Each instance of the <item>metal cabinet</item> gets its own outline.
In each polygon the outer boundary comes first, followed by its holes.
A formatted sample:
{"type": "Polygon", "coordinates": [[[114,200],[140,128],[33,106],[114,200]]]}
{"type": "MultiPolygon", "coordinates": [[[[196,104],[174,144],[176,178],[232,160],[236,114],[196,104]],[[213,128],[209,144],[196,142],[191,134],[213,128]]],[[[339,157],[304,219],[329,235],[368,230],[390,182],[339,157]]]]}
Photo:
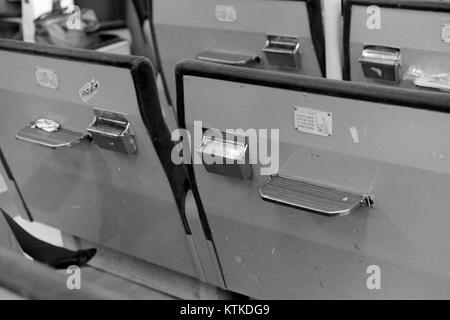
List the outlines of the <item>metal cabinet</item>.
{"type": "Polygon", "coordinates": [[[178,68],[178,115],[181,127],[186,127],[192,136],[190,177],[198,187],[198,200],[203,208],[205,224],[209,226],[218,254],[227,286],[231,290],[261,299],[304,298],[310,299],[411,298],[448,298],[450,293],[449,258],[450,206],[450,146],[443,137],[448,136],[450,118],[447,93],[415,92],[410,90],[253,70],[249,71],[229,66],[215,66],[195,61],[185,61],[178,68]],[[223,137],[216,135],[215,142],[225,142],[214,151],[215,160],[223,160],[223,155],[244,154],[239,142],[257,136],[256,144],[249,142],[250,154],[248,158],[231,157],[221,170],[209,170],[203,162],[213,163],[201,146],[207,144],[214,131],[224,132],[223,137]],[[251,165],[252,176],[233,175],[230,165],[251,165]],[[227,150],[227,141],[234,141],[234,146],[227,150]],[[240,140],[230,139],[234,134],[241,136],[240,140]]]}

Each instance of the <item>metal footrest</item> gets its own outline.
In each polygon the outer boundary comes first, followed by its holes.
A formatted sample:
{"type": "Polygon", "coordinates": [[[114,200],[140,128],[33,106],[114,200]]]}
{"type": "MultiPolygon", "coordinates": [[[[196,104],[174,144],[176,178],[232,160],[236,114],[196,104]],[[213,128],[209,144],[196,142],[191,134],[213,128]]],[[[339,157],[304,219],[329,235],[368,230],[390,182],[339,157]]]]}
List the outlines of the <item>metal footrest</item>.
{"type": "Polygon", "coordinates": [[[278,203],[314,213],[327,216],[341,216],[349,214],[363,206],[373,207],[373,201],[369,196],[336,189],[332,187],[320,185],[305,181],[279,176],[274,176],[264,185],[259,190],[262,199],[268,201],[278,203]]]}

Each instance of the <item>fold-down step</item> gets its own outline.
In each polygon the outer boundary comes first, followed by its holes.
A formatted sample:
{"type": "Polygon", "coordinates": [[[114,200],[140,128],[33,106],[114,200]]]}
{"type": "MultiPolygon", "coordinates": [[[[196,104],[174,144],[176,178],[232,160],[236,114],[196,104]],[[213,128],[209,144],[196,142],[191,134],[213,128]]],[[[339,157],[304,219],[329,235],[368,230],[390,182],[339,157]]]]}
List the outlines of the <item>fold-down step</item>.
{"type": "Polygon", "coordinates": [[[327,216],[340,216],[349,214],[361,207],[365,206],[372,207],[374,203],[369,196],[341,190],[328,186],[320,185],[309,182],[281,176],[273,176],[266,184],[261,187],[259,191],[262,198],[264,200],[289,206],[327,216]]]}

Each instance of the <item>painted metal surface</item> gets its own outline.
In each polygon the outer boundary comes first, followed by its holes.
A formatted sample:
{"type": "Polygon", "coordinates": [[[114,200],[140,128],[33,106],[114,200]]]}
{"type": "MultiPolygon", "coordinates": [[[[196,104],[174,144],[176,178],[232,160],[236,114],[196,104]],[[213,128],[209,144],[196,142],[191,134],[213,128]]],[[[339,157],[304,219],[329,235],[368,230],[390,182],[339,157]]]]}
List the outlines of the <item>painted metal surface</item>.
{"type": "Polygon", "coordinates": [[[322,76],[311,38],[307,6],[305,1],[293,1],[227,0],[223,1],[215,0],[153,0],[153,21],[164,73],[167,80],[170,93],[174,101],[175,93],[175,80],[174,76],[175,64],[184,59],[196,59],[204,50],[210,50],[241,55],[253,56],[258,55],[261,63],[249,65],[250,68],[261,68],[269,70],[304,74],[314,76],[322,76]],[[301,50],[301,68],[297,70],[283,69],[269,64],[263,50],[266,45],[267,35],[291,36],[299,39],[301,50]]]}
{"type": "Polygon", "coordinates": [[[14,236],[5,219],[1,213],[0,215],[0,247],[7,250],[12,251],[19,253],[21,252],[20,246],[14,236]]]}
{"type": "Polygon", "coordinates": [[[324,13],[324,25],[326,53],[327,78],[333,79],[342,80],[342,49],[341,40],[342,36],[341,34],[342,18],[341,14],[342,0],[322,0],[322,4],[324,13]]]}
{"type": "Polygon", "coordinates": [[[379,14],[368,6],[354,5],[351,8],[351,16],[349,52],[343,52],[350,55],[350,77],[351,81],[374,83],[385,85],[412,88],[417,88],[411,80],[404,79],[406,73],[411,66],[415,66],[425,72],[436,75],[450,72],[450,63],[448,57],[450,50],[450,44],[442,40],[443,25],[450,23],[450,12],[440,12],[406,9],[379,7],[379,14]],[[358,61],[365,45],[376,45],[399,48],[401,52],[400,82],[396,83],[371,79],[364,76],[361,65],[358,61]],[[375,20],[380,22],[377,27],[373,26],[375,20]]]}
{"type": "Polygon", "coordinates": [[[264,201],[260,197],[258,190],[270,178],[260,174],[261,165],[253,165],[253,180],[243,180],[211,174],[200,164],[194,164],[195,176],[228,288],[255,298],[360,299],[391,298],[450,298],[450,243],[448,236],[450,229],[449,209],[450,205],[450,145],[444,137],[449,135],[450,114],[384,104],[191,76],[185,76],[184,87],[186,126],[192,131],[193,121],[202,121],[204,127],[222,129],[279,129],[279,174],[372,195],[375,201],[375,209],[363,208],[347,216],[331,218],[264,201]],[[294,106],[301,106],[333,113],[333,137],[326,137],[298,132],[294,126],[294,106]],[[367,285],[371,265],[381,269],[381,290],[370,290],[367,285]]]}
{"type": "Polygon", "coordinates": [[[34,219],[102,246],[114,249],[197,278],[197,273],[183,225],[168,181],[140,115],[134,84],[129,69],[68,60],[1,51],[0,56],[0,68],[2,72],[0,79],[0,144],[34,219]],[[43,117],[53,119],[64,127],[84,133],[94,117],[93,108],[99,108],[126,114],[135,135],[138,153],[130,155],[99,148],[96,144],[84,142],[67,149],[53,150],[14,139],[17,132],[32,121],[43,117]],[[44,88],[36,83],[34,69],[40,67],[56,71],[59,85],[57,89],[44,88]],[[84,104],[78,90],[94,78],[99,82],[98,91],[84,104]]]}

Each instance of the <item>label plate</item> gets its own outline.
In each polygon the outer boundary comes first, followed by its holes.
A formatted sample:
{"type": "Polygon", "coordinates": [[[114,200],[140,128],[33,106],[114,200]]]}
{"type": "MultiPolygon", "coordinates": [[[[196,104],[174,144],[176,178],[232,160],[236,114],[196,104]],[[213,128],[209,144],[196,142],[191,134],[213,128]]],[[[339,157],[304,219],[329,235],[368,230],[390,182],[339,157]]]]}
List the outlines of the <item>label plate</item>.
{"type": "Polygon", "coordinates": [[[43,87],[53,89],[57,89],[58,87],[58,80],[56,72],[52,70],[39,67],[35,67],[35,77],[37,84],[43,87]]]}
{"type": "Polygon", "coordinates": [[[321,136],[331,137],[333,133],[332,128],[332,113],[318,110],[295,106],[294,109],[294,114],[295,128],[299,131],[305,133],[321,136]]]}
{"type": "Polygon", "coordinates": [[[446,23],[442,25],[442,27],[441,38],[444,43],[450,43],[450,24],[448,23],[446,23]]]}
{"type": "Polygon", "coordinates": [[[237,19],[237,14],[236,10],[234,6],[224,5],[216,5],[215,10],[215,17],[217,21],[221,22],[232,23],[236,21],[237,19]]]}

